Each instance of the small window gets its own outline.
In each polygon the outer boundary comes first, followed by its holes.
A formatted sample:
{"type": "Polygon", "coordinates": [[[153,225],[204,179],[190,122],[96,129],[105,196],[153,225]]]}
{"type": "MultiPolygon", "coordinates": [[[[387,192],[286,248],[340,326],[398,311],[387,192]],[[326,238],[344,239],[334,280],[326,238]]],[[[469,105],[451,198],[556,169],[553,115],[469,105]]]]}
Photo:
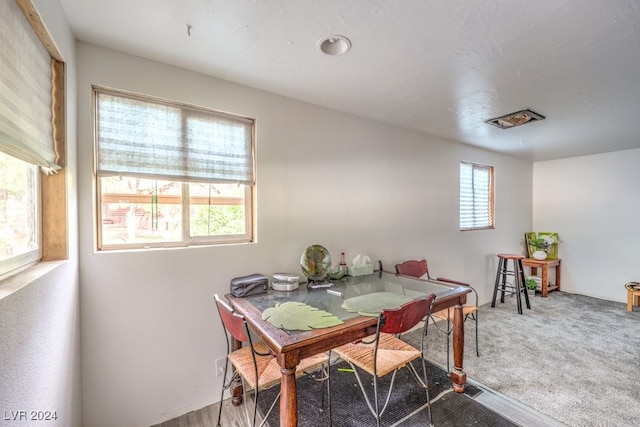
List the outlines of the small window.
{"type": "Polygon", "coordinates": [[[98,249],[146,248],[248,242],[253,241],[254,161],[254,120],[184,104],[95,87],[94,92],[95,105],[98,249]]]}
{"type": "Polygon", "coordinates": [[[38,199],[40,178],[38,167],[0,152],[0,202],[0,276],[36,262],[40,258],[39,221],[39,206],[38,199]]]}
{"type": "Polygon", "coordinates": [[[487,229],[494,228],[494,193],[493,176],[494,168],[490,166],[486,166],[467,162],[461,162],[460,167],[460,230],[468,230],[487,229]]]}

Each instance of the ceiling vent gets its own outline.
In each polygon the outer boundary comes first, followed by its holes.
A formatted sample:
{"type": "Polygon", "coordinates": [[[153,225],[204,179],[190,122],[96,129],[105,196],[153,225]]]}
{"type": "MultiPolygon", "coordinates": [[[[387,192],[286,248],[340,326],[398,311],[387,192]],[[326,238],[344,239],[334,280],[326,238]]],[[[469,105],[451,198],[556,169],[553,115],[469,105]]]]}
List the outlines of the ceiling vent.
{"type": "Polygon", "coordinates": [[[488,120],[485,122],[502,129],[507,129],[518,126],[535,121],[541,120],[545,120],[545,117],[528,109],[527,109],[512,113],[499,117],[488,120]]]}

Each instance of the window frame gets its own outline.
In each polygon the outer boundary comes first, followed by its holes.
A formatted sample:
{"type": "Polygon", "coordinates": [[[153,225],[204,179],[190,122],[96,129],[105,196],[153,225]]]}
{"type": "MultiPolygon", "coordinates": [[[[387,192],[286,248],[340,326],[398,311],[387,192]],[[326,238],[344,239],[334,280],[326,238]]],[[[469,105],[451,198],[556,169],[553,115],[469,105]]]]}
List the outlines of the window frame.
{"type": "MultiPolygon", "coordinates": [[[[38,166],[23,161],[24,164],[28,166],[33,174],[33,186],[29,187],[33,194],[34,204],[35,226],[33,232],[35,232],[36,247],[32,249],[17,255],[13,255],[5,259],[0,259],[0,279],[11,276],[19,272],[36,264],[42,257],[42,229],[41,222],[42,215],[41,176],[38,166]]],[[[21,160],[6,154],[5,155],[19,161],[21,160]]]]}
{"type": "MultiPolygon", "coordinates": [[[[101,252],[119,250],[141,250],[155,248],[167,248],[235,244],[256,242],[255,218],[256,214],[256,163],[255,159],[256,143],[256,119],[228,113],[195,105],[122,90],[92,85],[93,106],[94,164],[93,170],[95,198],[95,221],[96,251],[101,252]],[[174,107],[184,110],[186,114],[209,114],[213,117],[218,116],[228,119],[234,119],[247,121],[251,123],[250,147],[251,167],[251,182],[240,183],[230,180],[210,180],[196,179],[190,180],[177,177],[172,178],[162,175],[155,175],[147,173],[138,174],[134,173],[123,175],[131,178],[138,177],[153,180],[171,181],[181,185],[182,229],[182,238],[178,241],[146,242],[126,243],[119,244],[103,243],[103,196],[101,188],[101,178],[114,174],[99,173],[98,168],[99,145],[98,112],[98,94],[103,94],[138,100],[148,103],[174,107]],[[190,211],[189,184],[195,182],[214,184],[231,183],[245,186],[244,197],[244,212],[245,234],[234,234],[199,236],[190,236],[190,211]]],[[[167,196],[167,198],[174,198],[177,196],[167,196]]],[[[235,199],[229,196],[228,200],[235,199]]]]}
{"type": "MultiPolygon", "coordinates": [[[[459,183],[459,227],[460,231],[486,230],[495,228],[495,170],[493,166],[485,165],[467,161],[461,161],[459,166],[460,170],[459,183]],[[488,217],[488,223],[476,224],[474,220],[470,223],[463,223],[463,213],[464,205],[469,203],[463,199],[465,192],[465,186],[469,186],[472,194],[471,199],[471,205],[476,204],[476,198],[473,194],[479,191],[483,193],[480,197],[487,199],[486,208],[483,212],[488,217]],[[488,172],[488,188],[482,188],[476,187],[473,181],[474,171],[488,172]],[[472,177],[471,182],[463,182],[462,167],[471,167],[471,171],[472,177]]],[[[478,210],[474,207],[470,209],[475,212],[478,210]]]]}
{"type": "Polygon", "coordinates": [[[38,232],[38,247],[36,256],[33,251],[26,254],[16,256],[14,260],[10,260],[10,267],[0,272],[0,287],[5,285],[5,279],[16,276],[21,272],[31,268],[41,262],[64,260],[68,259],[68,228],[67,213],[66,162],[66,72],[63,59],[37,10],[30,0],[15,0],[17,4],[34,33],[38,38],[51,58],[52,103],[51,107],[53,131],[51,137],[51,143],[56,153],[57,172],[52,174],[37,173],[36,193],[38,232]]]}

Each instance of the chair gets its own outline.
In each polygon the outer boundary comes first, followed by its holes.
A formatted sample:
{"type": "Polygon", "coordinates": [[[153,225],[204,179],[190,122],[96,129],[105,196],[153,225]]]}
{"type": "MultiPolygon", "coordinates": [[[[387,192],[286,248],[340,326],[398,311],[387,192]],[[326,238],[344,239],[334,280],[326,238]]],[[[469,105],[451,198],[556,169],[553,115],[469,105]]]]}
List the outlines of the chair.
{"type": "Polygon", "coordinates": [[[627,291],[627,311],[632,312],[634,306],[640,305],[640,282],[629,282],[624,285],[627,291]]]}
{"type": "Polygon", "coordinates": [[[530,309],[530,302],[526,287],[523,266],[523,262],[524,256],[520,254],[496,254],[499,260],[498,265],[491,307],[495,307],[497,292],[501,293],[500,302],[505,303],[505,294],[514,295],[515,293],[518,313],[522,315],[522,306],[521,295],[523,293],[527,309],[530,309]],[[510,259],[512,262],[512,270],[508,266],[510,259]],[[513,277],[513,283],[509,282],[509,277],[513,277]]]}
{"type": "Polygon", "coordinates": [[[436,295],[432,294],[427,297],[405,303],[398,309],[386,309],[379,315],[377,324],[376,333],[356,343],[346,344],[332,350],[343,360],[350,364],[364,397],[371,412],[376,418],[377,426],[380,426],[380,419],[388,405],[396,375],[399,369],[407,367],[420,387],[425,389],[430,426],[432,422],[426,367],[424,356],[425,334],[422,335],[420,351],[395,336],[409,330],[429,315],[436,295]],[[392,377],[384,404],[381,410],[379,405],[377,379],[392,372],[392,377]],[[372,375],[373,379],[374,403],[372,404],[358,369],[372,375]],[[423,376],[422,379],[411,362],[418,358],[422,361],[423,376]]]}
{"type": "MultiPolygon", "coordinates": [[[[261,341],[254,342],[250,333],[246,322],[243,316],[234,312],[231,306],[216,294],[215,299],[216,305],[227,336],[227,354],[223,377],[223,381],[217,425],[220,426],[224,391],[230,388],[240,380],[244,391],[243,400],[245,404],[245,415],[249,424],[255,426],[258,402],[259,392],[279,383],[281,379],[281,369],[274,355],[270,353],[268,347],[261,341]],[[246,397],[247,387],[254,390],[253,420],[250,419],[246,397]],[[241,341],[245,345],[239,349],[231,351],[231,338],[241,341]],[[229,364],[230,362],[234,370],[230,380],[226,381],[229,364]]],[[[322,353],[301,360],[296,369],[296,376],[304,374],[311,376],[315,381],[323,381],[321,407],[324,410],[324,384],[326,380],[328,393],[329,419],[331,419],[330,384],[329,375],[329,355],[322,353]],[[322,369],[322,375],[318,378],[308,373],[318,369],[322,369]]],[[[260,426],[263,425],[280,397],[279,392],[264,416],[260,426]]]]}
{"type": "MultiPolygon", "coordinates": [[[[452,307],[433,313],[430,317],[436,327],[446,335],[447,355],[447,371],[450,371],[450,362],[449,347],[450,339],[453,329],[452,321],[455,309],[452,307]],[[435,318],[447,321],[445,331],[437,325],[435,318]]],[[[469,287],[475,295],[475,305],[466,304],[462,307],[463,313],[463,318],[465,322],[469,318],[473,319],[475,323],[475,339],[476,353],[479,358],[478,335],[478,295],[476,290],[467,283],[445,278],[437,277],[436,281],[444,282],[457,285],[469,287]]],[[[434,280],[430,277],[427,261],[424,259],[420,260],[408,260],[395,265],[396,273],[418,278],[425,278],[429,280],[434,280]]],[[[429,330],[425,327],[425,334],[429,330]]]]}

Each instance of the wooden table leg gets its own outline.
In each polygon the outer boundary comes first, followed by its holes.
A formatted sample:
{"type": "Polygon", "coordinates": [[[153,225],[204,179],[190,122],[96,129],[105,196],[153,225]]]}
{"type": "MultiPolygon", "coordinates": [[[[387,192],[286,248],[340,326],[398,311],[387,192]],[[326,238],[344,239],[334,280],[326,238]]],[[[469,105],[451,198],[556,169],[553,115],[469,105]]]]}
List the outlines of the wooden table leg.
{"type": "Polygon", "coordinates": [[[556,280],[557,291],[560,291],[561,281],[561,263],[559,260],[555,270],[556,277],[555,281],[556,280]]]}
{"type": "Polygon", "coordinates": [[[282,377],[281,382],[280,411],[280,427],[297,427],[298,423],[297,387],[295,374],[297,365],[300,361],[295,354],[281,354],[278,358],[281,368],[282,377]]]}
{"type": "Polygon", "coordinates": [[[548,267],[545,265],[541,267],[542,269],[542,275],[541,279],[542,279],[541,291],[542,297],[547,297],[549,284],[548,281],[548,267]]]}
{"type": "Polygon", "coordinates": [[[282,368],[282,378],[280,404],[280,427],[297,427],[298,423],[297,392],[296,388],[295,371],[295,367],[291,369],[282,368]]]}
{"type": "MultiPolygon", "coordinates": [[[[233,406],[238,406],[242,404],[243,400],[243,391],[242,382],[238,381],[233,387],[231,391],[231,402],[233,406]]],[[[232,338],[231,343],[231,352],[238,350],[242,347],[242,342],[232,338]]],[[[232,369],[235,371],[235,368],[232,369]]]]}
{"type": "Polygon", "coordinates": [[[464,392],[466,380],[466,374],[463,369],[464,343],[464,323],[462,306],[459,302],[455,307],[453,325],[453,351],[454,367],[450,375],[453,385],[453,390],[460,393],[464,392]]]}

